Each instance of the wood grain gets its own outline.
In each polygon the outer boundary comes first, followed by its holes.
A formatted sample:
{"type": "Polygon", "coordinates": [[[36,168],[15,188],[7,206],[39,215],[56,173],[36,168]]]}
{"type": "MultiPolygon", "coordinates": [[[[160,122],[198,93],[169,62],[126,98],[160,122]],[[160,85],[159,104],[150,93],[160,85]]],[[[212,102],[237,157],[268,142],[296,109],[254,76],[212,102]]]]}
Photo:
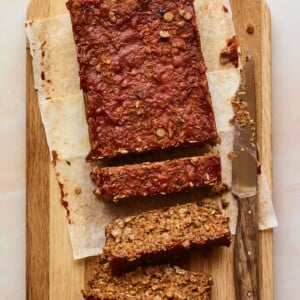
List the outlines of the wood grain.
{"type": "Polygon", "coordinates": [[[36,94],[32,84],[33,81],[31,63],[27,49],[27,90],[26,111],[27,115],[26,126],[27,137],[26,170],[26,235],[27,233],[26,242],[26,266],[27,264],[26,275],[27,279],[26,283],[27,299],[46,299],[45,296],[49,294],[49,275],[48,268],[50,263],[49,258],[49,242],[51,239],[49,232],[49,190],[50,186],[49,177],[49,158],[45,135],[40,116],[36,94]],[[36,287],[39,282],[39,288],[36,287]]]}
{"type": "MultiPolygon", "coordinates": [[[[78,261],[73,261],[64,211],[61,207],[54,171],[50,163],[46,141],[38,107],[36,93],[33,87],[33,82],[30,52],[27,48],[27,273],[27,299],[34,300],[50,299],[55,300],[72,300],[81,299],[80,289],[84,287],[87,278],[91,276],[94,258],[78,261]]],[[[272,185],[271,126],[271,68],[270,15],[269,10],[264,0],[231,0],[238,39],[244,56],[248,48],[253,50],[256,67],[256,71],[258,115],[258,137],[261,157],[269,184],[272,185]],[[255,24],[255,30],[253,35],[246,34],[247,23],[255,24]]],[[[205,271],[211,273],[214,278],[214,284],[212,300],[235,300],[235,296],[233,264],[233,246],[228,249],[218,248],[206,253],[194,251],[191,255],[191,262],[185,262],[185,267],[190,265],[191,269],[205,271]]],[[[260,232],[259,262],[260,266],[260,300],[273,300],[273,253],[272,230],[260,232]]],[[[32,0],[28,10],[28,18],[33,19],[53,16],[67,12],[64,4],[65,0],[32,0]]]]}

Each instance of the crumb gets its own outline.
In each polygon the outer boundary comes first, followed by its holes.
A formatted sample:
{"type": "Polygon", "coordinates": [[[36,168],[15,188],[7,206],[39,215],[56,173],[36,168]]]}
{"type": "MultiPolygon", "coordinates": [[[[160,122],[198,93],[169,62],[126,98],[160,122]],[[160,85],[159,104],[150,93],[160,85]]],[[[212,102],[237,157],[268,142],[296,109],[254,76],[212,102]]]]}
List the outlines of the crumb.
{"type": "Polygon", "coordinates": [[[74,190],[76,195],[77,195],[81,194],[82,190],[81,191],[81,187],[76,187],[75,190],[74,190]]]}
{"type": "Polygon", "coordinates": [[[251,23],[250,22],[247,26],[247,29],[246,30],[248,34],[253,34],[254,32],[254,25],[251,23]]]}
{"type": "Polygon", "coordinates": [[[51,155],[52,153],[52,159],[54,167],[56,166],[58,159],[58,154],[56,150],[52,150],[51,155]]]}
{"type": "Polygon", "coordinates": [[[228,156],[230,160],[232,160],[236,158],[237,158],[237,154],[233,151],[232,150],[229,154],[228,152],[228,156]]]}
{"type": "Polygon", "coordinates": [[[68,201],[65,200],[65,198],[67,195],[66,193],[65,195],[64,188],[64,184],[63,184],[59,182],[58,182],[61,194],[61,203],[64,208],[65,208],[67,217],[68,223],[71,224],[70,214],[69,205],[68,201]]]}
{"type": "Polygon", "coordinates": [[[25,28],[29,26],[32,26],[33,22],[34,21],[29,21],[25,23],[25,28]]]}
{"type": "Polygon", "coordinates": [[[64,189],[64,184],[63,184],[60,182],[58,182],[61,194],[61,201],[63,201],[65,196],[64,189]]]}
{"type": "Polygon", "coordinates": [[[224,209],[228,208],[229,204],[229,201],[227,199],[223,198],[221,200],[222,208],[224,209]]]}
{"type": "Polygon", "coordinates": [[[235,116],[241,127],[245,127],[250,124],[252,120],[249,113],[248,108],[248,104],[241,98],[242,92],[238,91],[240,92],[237,92],[236,96],[232,97],[231,102],[234,110],[235,116]]]}
{"type": "Polygon", "coordinates": [[[101,194],[101,192],[99,188],[96,188],[93,193],[98,196],[102,195],[101,194]]]}
{"type": "Polygon", "coordinates": [[[244,91],[237,91],[236,95],[237,93],[237,96],[242,96],[246,94],[244,91]]]}
{"type": "Polygon", "coordinates": [[[224,4],[223,6],[223,11],[226,13],[228,13],[228,9],[224,4]]]}
{"type": "Polygon", "coordinates": [[[223,65],[225,65],[229,63],[230,61],[230,52],[228,48],[227,47],[223,49],[222,48],[220,55],[220,63],[223,65]]]}
{"type": "Polygon", "coordinates": [[[44,82],[45,78],[45,74],[43,70],[41,73],[41,78],[44,82]]]}
{"type": "Polygon", "coordinates": [[[258,162],[257,169],[257,174],[260,175],[261,175],[262,171],[262,164],[258,162]]]}
{"type": "Polygon", "coordinates": [[[230,190],[230,188],[227,184],[223,183],[215,185],[211,188],[210,194],[209,192],[210,196],[212,196],[219,195],[224,193],[230,190]]]}
{"type": "Polygon", "coordinates": [[[221,137],[219,135],[216,139],[216,145],[220,145],[222,141],[221,137]]]}
{"type": "Polygon", "coordinates": [[[246,62],[248,62],[252,60],[252,56],[248,55],[247,54],[245,60],[246,58],[246,62]]]}
{"type": "Polygon", "coordinates": [[[226,64],[231,63],[236,67],[238,67],[239,62],[238,61],[239,57],[238,56],[238,44],[236,36],[231,37],[233,38],[227,40],[227,46],[221,50],[221,51],[219,59],[221,64],[224,65],[228,65],[226,64]]]}
{"type": "Polygon", "coordinates": [[[70,167],[71,163],[71,162],[67,160],[66,159],[66,162],[70,167]]]}
{"type": "Polygon", "coordinates": [[[238,42],[236,36],[231,37],[233,38],[227,40],[227,46],[229,50],[230,54],[230,60],[233,65],[237,68],[239,64],[238,58],[239,60],[238,53],[238,42]]]}
{"type": "Polygon", "coordinates": [[[235,125],[235,118],[234,117],[229,120],[229,124],[233,126],[235,125]]]}

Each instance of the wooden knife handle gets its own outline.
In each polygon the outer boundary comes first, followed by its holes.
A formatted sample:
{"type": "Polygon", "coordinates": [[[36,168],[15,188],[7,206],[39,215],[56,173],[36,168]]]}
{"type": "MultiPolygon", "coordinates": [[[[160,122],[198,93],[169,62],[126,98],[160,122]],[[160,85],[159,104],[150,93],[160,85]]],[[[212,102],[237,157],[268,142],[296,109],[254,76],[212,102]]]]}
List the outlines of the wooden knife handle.
{"type": "Polygon", "coordinates": [[[239,208],[234,249],[234,260],[235,276],[236,296],[237,300],[259,300],[259,274],[258,270],[259,258],[259,237],[258,226],[257,203],[257,195],[241,199],[238,198],[238,204],[239,208]]]}

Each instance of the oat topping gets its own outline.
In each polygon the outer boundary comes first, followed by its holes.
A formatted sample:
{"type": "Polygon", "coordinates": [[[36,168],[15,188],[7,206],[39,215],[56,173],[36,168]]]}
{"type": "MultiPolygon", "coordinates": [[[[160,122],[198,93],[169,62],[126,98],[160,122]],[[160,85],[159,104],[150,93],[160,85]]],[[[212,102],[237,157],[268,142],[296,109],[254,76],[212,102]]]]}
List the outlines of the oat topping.
{"type": "Polygon", "coordinates": [[[164,15],[164,19],[166,22],[170,22],[173,21],[174,17],[173,13],[171,12],[166,12],[164,15]]]}
{"type": "Polygon", "coordinates": [[[188,12],[185,12],[183,16],[185,20],[189,21],[190,20],[191,20],[193,16],[192,13],[188,12]]]}
{"type": "Polygon", "coordinates": [[[163,38],[167,39],[170,38],[170,33],[169,32],[165,30],[161,30],[159,33],[160,37],[163,38]]]}
{"type": "Polygon", "coordinates": [[[168,260],[168,259],[177,257],[183,252],[193,247],[205,247],[213,245],[224,245],[229,246],[231,239],[231,235],[229,227],[228,218],[224,217],[218,205],[212,202],[206,203],[201,204],[191,203],[165,209],[149,211],[133,217],[129,221],[125,219],[118,219],[114,221],[106,227],[106,243],[104,248],[104,252],[107,256],[113,273],[117,274],[134,268],[141,265],[168,260]]]}
{"type": "Polygon", "coordinates": [[[181,21],[177,23],[179,24],[178,25],[181,27],[183,27],[185,25],[185,21],[181,21]]]}

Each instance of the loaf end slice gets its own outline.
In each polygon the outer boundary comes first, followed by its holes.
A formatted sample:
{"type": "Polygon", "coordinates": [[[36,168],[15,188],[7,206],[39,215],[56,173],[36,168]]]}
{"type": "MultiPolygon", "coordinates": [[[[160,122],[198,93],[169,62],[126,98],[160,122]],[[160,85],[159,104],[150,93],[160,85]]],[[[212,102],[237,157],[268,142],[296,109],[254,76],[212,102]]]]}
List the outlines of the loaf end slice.
{"type": "Polygon", "coordinates": [[[212,277],[204,273],[199,273],[187,271],[175,266],[166,265],[158,266],[150,266],[143,268],[140,267],[133,271],[123,275],[115,276],[112,275],[107,260],[101,256],[95,270],[93,279],[89,283],[87,289],[83,291],[84,298],[90,300],[116,300],[139,299],[174,299],[209,300],[213,283],[212,277]]]}

